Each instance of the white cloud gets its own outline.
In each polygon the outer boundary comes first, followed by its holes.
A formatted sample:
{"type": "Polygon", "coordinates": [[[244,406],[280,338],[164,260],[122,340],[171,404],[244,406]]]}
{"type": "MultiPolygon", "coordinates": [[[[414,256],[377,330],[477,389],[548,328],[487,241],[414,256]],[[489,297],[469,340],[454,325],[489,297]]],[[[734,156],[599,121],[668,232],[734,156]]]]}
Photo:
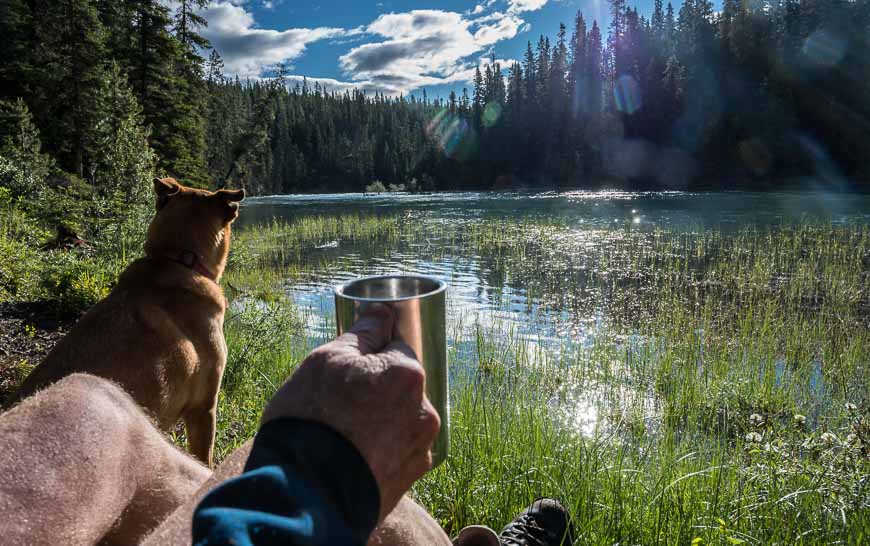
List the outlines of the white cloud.
{"type": "MultiPolygon", "coordinates": [[[[346,81],[328,78],[309,78],[309,84],[318,83],[327,90],[345,91],[355,87],[368,92],[381,92],[392,95],[405,94],[423,87],[470,81],[481,55],[488,55],[495,44],[515,37],[529,27],[521,14],[544,7],[548,0],[507,0],[507,10],[491,11],[498,0],[481,0],[473,10],[462,13],[434,9],[382,14],[368,25],[353,29],[327,28],[302,28],[278,30],[260,28],[249,11],[242,4],[245,0],[221,0],[210,5],[203,13],[209,23],[205,35],[224,58],[226,73],[243,77],[263,77],[276,63],[293,61],[303,55],[308,45],[320,40],[351,37],[357,44],[338,59],[340,67],[347,77],[346,81]],[[368,43],[358,43],[361,37],[368,43]]],[[[282,0],[258,0],[263,7],[277,6],[282,0]]],[[[303,76],[291,76],[291,87],[302,80],[303,76]]]]}
{"type": "Polygon", "coordinates": [[[392,94],[405,93],[427,86],[469,81],[476,65],[472,56],[501,41],[515,37],[525,22],[516,15],[498,12],[476,18],[470,18],[460,13],[437,10],[417,10],[409,12],[384,14],[366,28],[366,32],[380,36],[385,40],[357,46],[340,58],[341,67],[353,81],[365,82],[392,94]]]}
{"type": "Polygon", "coordinates": [[[201,12],[209,24],[203,33],[223,57],[227,73],[244,77],[257,77],[278,63],[291,61],[302,55],[308,44],[321,40],[346,35],[350,32],[340,28],[289,29],[282,31],[258,28],[251,13],[230,2],[218,2],[212,4],[201,12]]]}
{"type": "MultiPolygon", "coordinates": [[[[500,41],[514,38],[519,32],[520,28],[524,25],[524,21],[515,15],[496,13],[485,18],[492,24],[481,24],[476,32],[474,36],[475,40],[479,45],[484,46],[492,45],[500,41]]],[[[476,20],[476,23],[480,23],[484,20],[476,20]]]]}
{"type": "Polygon", "coordinates": [[[548,0],[508,0],[509,7],[508,10],[511,13],[519,13],[538,10],[544,7],[548,2],[548,0]]]}

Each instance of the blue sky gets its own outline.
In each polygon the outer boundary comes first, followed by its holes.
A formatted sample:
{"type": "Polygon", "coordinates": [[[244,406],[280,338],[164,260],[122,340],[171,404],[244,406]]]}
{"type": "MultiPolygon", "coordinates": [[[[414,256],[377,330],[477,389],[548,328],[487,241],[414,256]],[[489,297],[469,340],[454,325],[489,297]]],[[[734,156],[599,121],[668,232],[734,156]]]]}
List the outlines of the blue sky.
{"type": "MultiPolygon", "coordinates": [[[[540,34],[555,35],[560,22],[566,22],[570,31],[575,14],[582,9],[589,24],[595,18],[606,29],[608,8],[606,0],[383,0],[374,2],[327,0],[223,0],[212,2],[204,12],[210,26],[204,33],[224,58],[226,74],[246,78],[267,77],[275,63],[286,62],[294,79],[307,78],[339,91],[355,87],[371,92],[420,95],[424,88],[432,96],[445,96],[452,88],[458,91],[467,86],[476,66],[493,55],[502,62],[521,58],[528,40],[535,42],[540,34]]],[[[639,0],[636,4],[643,13],[650,13],[653,0],[639,0]]]]}

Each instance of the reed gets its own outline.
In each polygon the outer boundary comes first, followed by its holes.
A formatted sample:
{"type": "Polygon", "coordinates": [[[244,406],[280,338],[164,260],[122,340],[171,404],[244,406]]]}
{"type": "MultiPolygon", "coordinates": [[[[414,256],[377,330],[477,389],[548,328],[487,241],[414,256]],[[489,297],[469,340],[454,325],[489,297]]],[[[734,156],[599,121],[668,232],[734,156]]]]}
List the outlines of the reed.
{"type": "Polygon", "coordinates": [[[446,252],[479,260],[491,279],[523,293],[538,306],[572,317],[602,316],[596,324],[583,326],[583,340],[549,348],[503,324],[477,325],[470,340],[467,324],[452,324],[452,449],[449,461],[416,484],[415,495],[451,533],[472,522],[500,526],[538,495],[562,498],[575,515],[581,544],[859,544],[870,539],[870,371],[870,290],[868,284],[870,233],[866,225],[836,225],[805,222],[768,228],[747,226],[732,232],[696,226],[685,228],[623,226],[585,230],[559,222],[488,220],[462,225],[405,223],[401,218],[345,215],[271,224],[239,232],[228,277],[232,302],[226,328],[230,358],[221,399],[218,451],[222,456],[255,433],[261,407],[317,340],[305,336],[306,317],[284,296],[284,283],[333,266],[310,250],[331,241],[367,243],[375,256],[390,254],[397,245],[414,245],[422,258],[441,258],[446,252]]]}

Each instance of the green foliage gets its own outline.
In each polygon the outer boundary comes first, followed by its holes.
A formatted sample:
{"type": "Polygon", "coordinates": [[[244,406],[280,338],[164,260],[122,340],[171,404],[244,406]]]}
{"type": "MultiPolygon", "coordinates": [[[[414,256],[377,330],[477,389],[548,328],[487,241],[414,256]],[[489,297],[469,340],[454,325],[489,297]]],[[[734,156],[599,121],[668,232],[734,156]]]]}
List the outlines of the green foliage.
{"type": "Polygon", "coordinates": [[[43,187],[43,181],[37,178],[18,167],[18,165],[3,155],[0,155],[0,186],[3,186],[8,194],[9,201],[16,201],[23,198],[28,198],[39,194],[43,187]]]}
{"type": "Polygon", "coordinates": [[[284,297],[275,301],[266,301],[248,298],[236,300],[227,320],[226,330],[229,350],[227,365],[223,381],[227,394],[231,395],[236,387],[244,380],[244,376],[259,368],[269,367],[276,353],[284,348],[288,341],[301,333],[301,325],[290,301],[284,297]]]}
{"type": "Polygon", "coordinates": [[[140,107],[129,87],[125,77],[117,63],[112,63],[108,71],[103,92],[108,106],[97,128],[96,144],[101,153],[94,165],[93,183],[106,195],[116,196],[129,203],[141,203],[150,198],[151,181],[156,157],[147,142],[148,132],[143,126],[140,107]]]}
{"type": "Polygon", "coordinates": [[[386,186],[380,181],[374,181],[374,182],[366,186],[365,191],[368,193],[383,193],[387,191],[386,186]]]}
{"type": "Polygon", "coordinates": [[[106,29],[102,23],[95,3],[91,0],[67,0],[60,5],[46,1],[29,2],[29,24],[24,33],[30,41],[24,47],[26,53],[16,76],[27,82],[32,92],[23,95],[34,114],[42,134],[45,148],[63,169],[81,178],[86,176],[94,160],[101,154],[93,140],[100,115],[105,105],[99,92],[105,78],[106,46],[106,29]]]}
{"type": "Polygon", "coordinates": [[[263,406],[274,394],[306,352],[306,345],[300,341],[301,324],[293,306],[285,297],[272,301],[265,301],[246,296],[232,302],[226,318],[224,331],[228,349],[228,359],[219,400],[216,451],[219,461],[254,435],[258,429],[263,406]]]}
{"type": "Polygon", "coordinates": [[[80,256],[67,253],[58,253],[48,258],[40,279],[42,291],[54,306],[57,312],[63,315],[75,315],[91,307],[106,297],[120,272],[113,269],[110,265],[102,261],[82,260],[80,256]]]}
{"type": "Polygon", "coordinates": [[[0,254],[4,257],[0,265],[0,303],[17,300],[33,293],[38,280],[38,268],[34,266],[39,262],[34,250],[27,244],[8,236],[6,233],[0,232],[0,254]]]}
{"type": "Polygon", "coordinates": [[[0,184],[8,189],[14,199],[26,199],[39,197],[44,188],[45,180],[52,166],[51,160],[42,154],[39,133],[33,122],[32,117],[25,103],[20,98],[13,103],[0,102],[0,184]]]}
{"type": "MultiPolygon", "coordinates": [[[[149,169],[155,158],[144,147],[146,137],[157,153],[162,170],[201,186],[205,183],[204,145],[204,104],[205,90],[199,58],[191,49],[205,44],[196,31],[203,21],[193,10],[202,3],[183,2],[187,13],[175,37],[170,32],[169,8],[156,1],[121,3],[70,0],[60,5],[42,1],[24,3],[16,0],[7,0],[11,20],[3,20],[4,35],[15,41],[4,46],[17,54],[13,60],[0,63],[0,99],[14,105],[24,97],[42,134],[43,147],[65,171],[96,185],[126,177],[136,178],[136,173],[149,169]],[[145,124],[152,128],[151,135],[144,131],[145,124]]],[[[12,133],[4,128],[0,108],[0,139],[12,133]]],[[[45,173],[32,171],[38,179],[45,173]]]]}

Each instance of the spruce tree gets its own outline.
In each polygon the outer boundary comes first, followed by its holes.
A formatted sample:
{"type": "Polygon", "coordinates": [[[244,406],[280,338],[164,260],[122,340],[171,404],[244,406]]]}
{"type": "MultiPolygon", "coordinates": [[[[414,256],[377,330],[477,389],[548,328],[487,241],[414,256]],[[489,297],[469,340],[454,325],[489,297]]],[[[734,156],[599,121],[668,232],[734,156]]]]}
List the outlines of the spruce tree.
{"type": "Polygon", "coordinates": [[[585,106],[584,102],[588,94],[587,53],[587,33],[586,22],[582,13],[578,11],[575,21],[574,29],[571,41],[569,64],[568,89],[572,113],[576,118],[585,106]]]}
{"type": "MultiPolygon", "coordinates": [[[[189,64],[189,44],[184,45],[169,32],[172,21],[167,7],[158,0],[130,0],[135,47],[129,60],[131,84],[143,109],[146,123],[151,127],[151,144],[158,156],[159,166],[162,171],[194,185],[204,185],[207,181],[204,154],[203,107],[195,98],[195,85],[191,83],[193,77],[186,70],[194,70],[189,64]]],[[[187,32],[190,37],[193,33],[194,26],[188,23],[187,32]]]]}
{"type": "Polygon", "coordinates": [[[20,97],[33,97],[39,90],[35,80],[34,53],[38,47],[30,4],[25,0],[0,0],[0,69],[0,100],[14,101],[20,97]]]}
{"type": "Polygon", "coordinates": [[[41,91],[31,99],[38,124],[43,129],[47,148],[58,160],[63,168],[82,178],[88,176],[100,152],[91,139],[105,105],[100,100],[100,89],[106,77],[106,65],[105,32],[95,5],[89,0],[64,0],[58,3],[41,0],[33,3],[34,36],[40,47],[34,58],[33,85],[41,91]]]}

